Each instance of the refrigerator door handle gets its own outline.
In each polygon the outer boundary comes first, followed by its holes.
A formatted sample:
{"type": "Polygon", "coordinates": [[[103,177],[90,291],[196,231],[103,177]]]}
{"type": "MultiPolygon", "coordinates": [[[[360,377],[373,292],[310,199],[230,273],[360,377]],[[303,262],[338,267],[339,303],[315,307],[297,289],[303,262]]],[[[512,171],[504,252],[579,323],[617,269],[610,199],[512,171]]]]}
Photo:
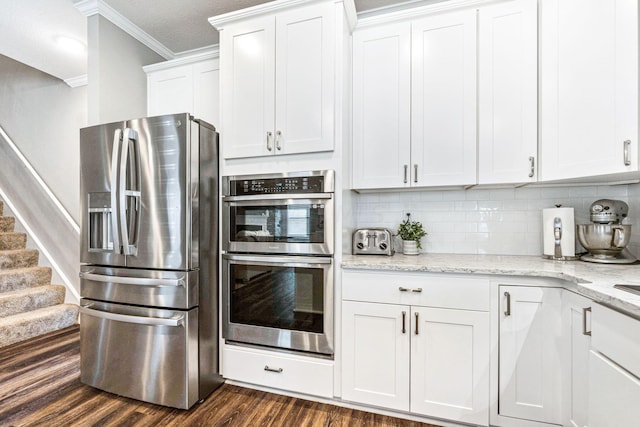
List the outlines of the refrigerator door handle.
{"type": "Polygon", "coordinates": [[[121,254],[121,247],[119,226],[118,203],[118,193],[119,187],[118,182],[119,172],[119,159],[122,136],[122,129],[115,129],[114,136],[111,161],[111,223],[113,243],[113,251],[117,254],[121,254]]]}
{"type": "Polygon", "coordinates": [[[124,284],[133,285],[153,287],[185,287],[185,280],[181,278],[179,279],[167,279],[145,278],[124,277],[118,276],[105,275],[90,273],[80,273],[80,278],[88,280],[100,282],[124,284]]]}
{"type": "Polygon", "coordinates": [[[80,312],[87,315],[104,319],[109,320],[153,326],[167,326],[176,327],[183,326],[184,322],[184,315],[178,315],[171,318],[142,317],[138,316],[127,315],[91,309],[90,306],[80,307],[80,312]]]}
{"type": "MultiPolygon", "coordinates": [[[[127,197],[134,197],[136,200],[133,209],[132,215],[136,215],[133,223],[135,224],[134,239],[138,228],[137,224],[139,216],[138,214],[140,201],[140,192],[127,189],[127,172],[129,164],[129,147],[133,145],[135,152],[134,157],[134,161],[138,162],[137,147],[138,132],[129,128],[125,128],[123,136],[123,143],[121,147],[121,151],[119,173],[118,192],[119,206],[118,213],[121,226],[120,230],[124,255],[137,255],[137,247],[131,244],[129,229],[129,221],[127,221],[127,197]]],[[[129,178],[135,187],[138,183],[139,175],[138,172],[139,166],[137,163],[134,172],[137,176],[129,178]]]]}

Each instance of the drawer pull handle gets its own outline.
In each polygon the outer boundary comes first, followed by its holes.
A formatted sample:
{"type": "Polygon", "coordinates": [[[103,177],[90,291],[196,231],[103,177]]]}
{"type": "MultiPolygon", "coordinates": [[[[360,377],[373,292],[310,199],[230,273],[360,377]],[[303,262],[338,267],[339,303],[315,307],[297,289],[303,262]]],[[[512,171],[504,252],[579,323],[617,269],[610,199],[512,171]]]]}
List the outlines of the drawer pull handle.
{"type": "Polygon", "coordinates": [[[418,335],[419,333],[419,314],[417,311],[415,314],[415,334],[418,335]]]}
{"type": "Polygon", "coordinates": [[[424,290],[421,288],[417,288],[413,289],[402,287],[400,287],[398,288],[400,292],[409,292],[420,293],[424,290]]]}
{"type": "Polygon", "coordinates": [[[406,311],[402,311],[402,334],[405,334],[406,332],[406,311]]]}
{"type": "Polygon", "coordinates": [[[583,308],[583,335],[589,336],[593,335],[592,334],[590,330],[588,332],[587,327],[587,312],[591,313],[590,312],[592,311],[591,307],[585,307],[587,308],[583,308]]]}
{"type": "Polygon", "coordinates": [[[266,371],[278,373],[282,373],[283,371],[283,369],[281,368],[272,368],[267,365],[265,365],[264,370],[266,371]]]}

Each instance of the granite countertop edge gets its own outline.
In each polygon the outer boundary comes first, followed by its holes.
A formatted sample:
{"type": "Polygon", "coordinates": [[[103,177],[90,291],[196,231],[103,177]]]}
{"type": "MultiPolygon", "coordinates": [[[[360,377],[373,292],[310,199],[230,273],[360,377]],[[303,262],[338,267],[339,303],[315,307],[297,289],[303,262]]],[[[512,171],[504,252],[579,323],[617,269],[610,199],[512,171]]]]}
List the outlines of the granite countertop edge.
{"type": "Polygon", "coordinates": [[[397,254],[390,256],[344,255],[341,262],[341,268],[348,270],[378,270],[400,272],[411,272],[494,275],[499,276],[518,276],[544,278],[561,280],[564,288],[581,294],[595,301],[640,319],[640,295],[614,288],[614,284],[631,284],[640,285],[640,264],[601,264],[578,261],[553,261],[534,256],[506,255],[448,254],[422,254],[415,256],[397,254]]]}

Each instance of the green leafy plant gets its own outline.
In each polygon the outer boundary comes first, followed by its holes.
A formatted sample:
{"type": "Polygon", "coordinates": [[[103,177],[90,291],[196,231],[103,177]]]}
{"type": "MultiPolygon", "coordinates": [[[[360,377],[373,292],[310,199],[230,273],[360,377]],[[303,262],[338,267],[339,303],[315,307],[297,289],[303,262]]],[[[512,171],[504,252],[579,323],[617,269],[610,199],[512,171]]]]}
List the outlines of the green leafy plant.
{"type": "Polygon", "coordinates": [[[402,240],[411,240],[416,241],[418,250],[422,248],[420,239],[428,234],[424,229],[422,223],[417,221],[411,221],[411,214],[407,212],[406,216],[407,216],[406,220],[400,223],[398,230],[398,234],[402,240]]]}

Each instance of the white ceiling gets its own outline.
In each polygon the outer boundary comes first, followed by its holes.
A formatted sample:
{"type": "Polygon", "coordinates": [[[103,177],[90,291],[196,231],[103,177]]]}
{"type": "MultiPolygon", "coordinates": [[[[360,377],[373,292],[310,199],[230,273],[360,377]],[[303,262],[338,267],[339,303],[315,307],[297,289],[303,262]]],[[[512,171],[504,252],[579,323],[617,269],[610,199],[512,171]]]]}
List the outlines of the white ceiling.
{"type": "MultiPolygon", "coordinates": [[[[0,0],[0,53],[59,78],[63,80],[72,79],[86,74],[87,62],[86,50],[74,53],[68,52],[56,45],[55,38],[62,35],[77,39],[86,45],[86,17],[73,5],[80,0],[0,0]]],[[[209,17],[267,2],[271,0],[191,0],[187,2],[176,0],[96,0],[110,7],[161,44],[176,56],[192,50],[205,48],[218,43],[218,33],[208,22],[209,17]]],[[[412,3],[426,3],[443,0],[355,0],[357,13],[412,3]]]]}

